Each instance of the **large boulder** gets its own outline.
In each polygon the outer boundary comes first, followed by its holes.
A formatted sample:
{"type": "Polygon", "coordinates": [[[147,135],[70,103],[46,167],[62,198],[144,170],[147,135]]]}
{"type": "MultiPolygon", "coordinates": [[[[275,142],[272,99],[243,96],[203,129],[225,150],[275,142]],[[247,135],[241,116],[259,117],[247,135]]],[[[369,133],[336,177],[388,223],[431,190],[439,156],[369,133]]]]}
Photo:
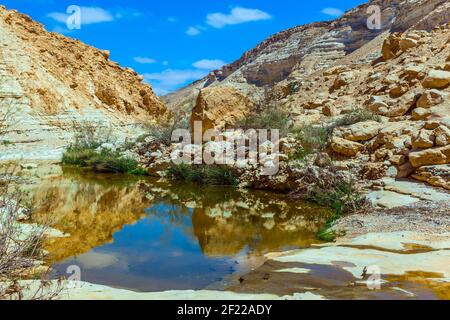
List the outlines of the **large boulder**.
{"type": "Polygon", "coordinates": [[[378,122],[374,121],[365,121],[367,122],[362,122],[354,124],[344,129],[343,137],[348,140],[357,142],[360,141],[367,141],[379,134],[382,124],[378,122]]]}
{"type": "Polygon", "coordinates": [[[435,136],[433,132],[434,131],[422,129],[424,130],[420,130],[417,134],[413,136],[412,143],[413,148],[420,149],[424,149],[433,147],[435,142],[435,136]]]}
{"type": "Polygon", "coordinates": [[[364,149],[364,145],[359,143],[348,140],[338,137],[334,136],[331,141],[331,147],[333,151],[339,154],[344,156],[351,157],[355,156],[361,151],[364,149]]]}
{"type": "Polygon", "coordinates": [[[450,85],[450,72],[448,71],[436,70],[431,70],[428,74],[428,75],[424,80],[422,84],[425,88],[443,89],[450,85]]]}
{"type": "Polygon", "coordinates": [[[193,129],[194,122],[198,121],[202,122],[203,128],[203,134],[206,130],[213,129],[223,129],[236,123],[236,121],[243,119],[251,112],[253,105],[250,100],[237,89],[229,87],[210,87],[200,91],[195,105],[192,111],[191,122],[191,126],[193,129]]]}
{"type": "Polygon", "coordinates": [[[446,146],[450,144],[450,130],[447,126],[441,125],[435,129],[433,133],[435,137],[436,145],[439,146],[446,146]]]}
{"type": "Polygon", "coordinates": [[[434,148],[426,149],[421,151],[411,152],[409,155],[409,159],[413,167],[417,168],[422,166],[431,165],[435,165],[446,164],[450,163],[450,144],[449,146],[438,148],[434,148]]]}
{"type": "Polygon", "coordinates": [[[396,57],[398,54],[400,50],[400,38],[398,33],[394,33],[389,36],[384,42],[382,48],[382,54],[383,58],[387,61],[396,57]]]}
{"type": "Polygon", "coordinates": [[[421,181],[426,182],[433,186],[440,187],[450,190],[450,165],[436,165],[432,166],[425,166],[420,168],[416,170],[412,176],[415,179],[421,181]]]}
{"type": "Polygon", "coordinates": [[[431,89],[426,91],[421,95],[416,104],[417,107],[422,108],[429,108],[438,104],[442,103],[447,95],[445,93],[435,89],[431,89]]]}

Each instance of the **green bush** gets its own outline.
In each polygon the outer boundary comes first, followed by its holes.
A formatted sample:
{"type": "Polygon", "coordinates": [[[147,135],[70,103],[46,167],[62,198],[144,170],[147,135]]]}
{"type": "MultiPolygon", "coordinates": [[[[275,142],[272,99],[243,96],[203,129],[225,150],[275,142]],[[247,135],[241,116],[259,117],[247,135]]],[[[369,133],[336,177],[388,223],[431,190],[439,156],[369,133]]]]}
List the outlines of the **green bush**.
{"type": "Polygon", "coordinates": [[[105,150],[99,153],[95,153],[87,162],[88,166],[95,170],[100,172],[123,173],[131,173],[136,171],[139,167],[138,162],[133,159],[123,157],[117,152],[109,151],[105,150]]]}
{"type": "Polygon", "coordinates": [[[95,155],[95,149],[76,145],[77,146],[73,145],[73,146],[68,147],[63,154],[62,163],[65,165],[70,165],[81,166],[83,167],[88,165],[88,161],[95,155]]]}
{"type": "Polygon", "coordinates": [[[79,146],[73,147],[70,147],[64,152],[62,162],[63,165],[72,165],[91,169],[97,172],[120,173],[139,175],[146,175],[147,173],[144,169],[140,168],[139,164],[136,160],[124,157],[117,151],[104,150],[100,152],[95,151],[93,148],[83,148],[79,146]]]}
{"type": "Polygon", "coordinates": [[[246,130],[253,129],[276,129],[280,130],[280,137],[285,137],[290,131],[292,126],[292,122],[288,114],[285,112],[276,108],[268,108],[260,112],[254,112],[242,120],[237,122],[234,127],[240,129],[246,130]]]}
{"type": "Polygon", "coordinates": [[[230,167],[224,166],[212,165],[214,166],[199,165],[177,164],[172,164],[167,171],[167,175],[173,179],[188,182],[201,184],[222,185],[236,185],[238,180],[236,174],[230,167]]]}
{"type": "Polygon", "coordinates": [[[310,124],[300,129],[297,129],[292,132],[297,140],[299,140],[302,146],[302,148],[292,157],[296,160],[300,160],[304,159],[307,155],[323,151],[325,150],[328,144],[328,141],[330,134],[328,127],[313,125],[310,124]]]}
{"type": "Polygon", "coordinates": [[[145,138],[150,137],[154,137],[155,141],[161,144],[166,146],[170,146],[173,142],[172,141],[172,134],[174,130],[180,129],[184,129],[189,130],[189,120],[187,116],[181,113],[176,113],[170,121],[166,124],[148,124],[144,125],[144,128],[147,133],[141,136],[136,142],[142,142],[145,138]]]}

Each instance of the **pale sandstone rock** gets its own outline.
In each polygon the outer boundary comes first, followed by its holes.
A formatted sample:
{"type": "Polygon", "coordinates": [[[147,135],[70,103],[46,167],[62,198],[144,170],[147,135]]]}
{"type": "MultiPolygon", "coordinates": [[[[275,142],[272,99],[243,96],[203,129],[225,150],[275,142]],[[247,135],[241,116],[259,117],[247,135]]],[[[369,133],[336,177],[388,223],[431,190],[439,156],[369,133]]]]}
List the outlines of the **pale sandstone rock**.
{"type": "Polygon", "coordinates": [[[416,106],[420,108],[428,108],[439,104],[443,102],[444,102],[444,98],[448,95],[445,93],[435,89],[430,89],[432,90],[428,90],[423,94],[421,96],[418,100],[416,106]]]}
{"type": "Polygon", "coordinates": [[[420,73],[424,71],[425,67],[422,63],[421,65],[412,65],[408,66],[404,69],[404,73],[411,76],[416,76],[420,73]]]}
{"type": "Polygon", "coordinates": [[[424,151],[412,152],[409,155],[409,159],[413,167],[415,168],[427,165],[434,165],[445,164],[450,163],[450,146],[445,146],[447,147],[425,149],[424,151]]]}
{"type": "Polygon", "coordinates": [[[414,120],[427,120],[432,113],[429,109],[421,108],[417,108],[412,111],[412,116],[414,120]]]}
{"type": "Polygon", "coordinates": [[[378,96],[372,96],[369,101],[368,104],[369,109],[374,112],[378,114],[384,114],[388,113],[389,109],[389,105],[384,101],[382,97],[378,96]]]}
{"type": "Polygon", "coordinates": [[[322,112],[325,116],[332,117],[339,115],[339,110],[334,106],[330,104],[326,104],[322,109],[322,112]]]}
{"type": "Polygon", "coordinates": [[[438,70],[431,70],[428,74],[428,75],[424,80],[422,84],[425,88],[430,88],[441,89],[446,87],[450,85],[450,72],[446,71],[438,70]]]}
{"type": "Polygon", "coordinates": [[[417,169],[412,176],[414,179],[425,182],[433,186],[440,187],[450,190],[450,165],[437,165],[433,166],[424,166],[417,169]]]}
{"type": "Polygon", "coordinates": [[[422,129],[424,130],[420,130],[416,135],[415,134],[412,140],[412,144],[413,148],[423,149],[428,148],[430,148],[434,146],[435,138],[433,131],[422,129]]]}
{"type": "Polygon", "coordinates": [[[377,135],[380,131],[382,124],[378,122],[374,121],[365,121],[367,122],[362,122],[349,126],[343,136],[345,139],[358,142],[359,141],[367,141],[371,139],[377,135]]]}
{"type": "Polygon", "coordinates": [[[450,144],[450,129],[446,126],[442,125],[440,126],[434,130],[433,134],[434,134],[437,147],[438,146],[446,146],[450,144]]]}
{"type": "Polygon", "coordinates": [[[412,38],[408,37],[406,38],[404,38],[400,39],[399,44],[400,49],[401,51],[405,51],[411,48],[413,48],[417,46],[418,45],[418,41],[412,38]]]}
{"type": "Polygon", "coordinates": [[[350,157],[356,156],[358,153],[364,149],[364,145],[338,137],[333,137],[331,141],[331,147],[333,151],[339,154],[350,157]]]}
{"type": "Polygon", "coordinates": [[[191,122],[191,128],[196,120],[202,122],[203,128],[203,132],[210,129],[223,129],[227,126],[234,125],[237,120],[241,120],[251,112],[253,105],[248,98],[236,89],[228,87],[210,87],[200,91],[195,106],[192,111],[191,122]]]}

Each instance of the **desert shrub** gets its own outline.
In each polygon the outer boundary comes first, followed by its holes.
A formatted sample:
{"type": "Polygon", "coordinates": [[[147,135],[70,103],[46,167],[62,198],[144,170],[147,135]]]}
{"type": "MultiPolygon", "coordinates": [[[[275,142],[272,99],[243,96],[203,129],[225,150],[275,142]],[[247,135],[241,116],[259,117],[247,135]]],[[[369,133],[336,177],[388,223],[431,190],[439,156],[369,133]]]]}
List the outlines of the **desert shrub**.
{"type": "Polygon", "coordinates": [[[67,148],[63,154],[62,161],[63,165],[70,165],[79,166],[83,167],[88,165],[88,161],[96,154],[95,149],[90,147],[85,147],[74,145],[72,145],[67,148]]]}
{"type": "Polygon", "coordinates": [[[144,169],[140,168],[139,163],[133,159],[125,157],[119,152],[105,149],[101,151],[97,151],[91,148],[70,147],[64,152],[62,161],[63,165],[72,165],[91,169],[96,172],[129,174],[140,175],[146,175],[147,173],[144,169]]]}
{"type": "Polygon", "coordinates": [[[112,128],[103,126],[98,123],[86,121],[79,123],[74,122],[73,127],[74,132],[76,132],[72,146],[76,148],[95,149],[105,143],[109,143],[113,144],[114,140],[112,136],[112,128]]]}
{"type": "Polygon", "coordinates": [[[213,166],[201,165],[177,164],[172,164],[167,171],[167,175],[173,179],[188,182],[201,184],[222,185],[236,185],[238,181],[237,176],[233,169],[227,166],[211,165],[213,166]]]}
{"type": "Polygon", "coordinates": [[[381,122],[382,118],[378,115],[375,114],[371,111],[367,109],[361,108],[353,108],[350,112],[346,114],[341,118],[335,121],[331,124],[334,128],[336,127],[347,126],[355,124],[361,122],[370,121],[374,121],[381,122]]]}
{"type": "Polygon", "coordinates": [[[300,141],[302,148],[292,157],[297,160],[303,160],[307,155],[312,154],[317,152],[321,152],[325,150],[328,144],[328,140],[330,135],[329,129],[325,126],[321,125],[320,126],[309,124],[302,128],[293,130],[292,133],[296,139],[300,141]]]}
{"type": "Polygon", "coordinates": [[[155,124],[153,123],[144,125],[145,134],[138,138],[136,142],[142,142],[145,138],[149,137],[153,137],[155,142],[159,143],[166,146],[170,146],[172,143],[172,134],[174,130],[180,129],[184,129],[189,130],[189,119],[185,114],[181,113],[175,113],[168,123],[164,124],[155,124]]]}
{"type": "Polygon", "coordinates": [[[38,274],[43,279],[32,281],[32,286],[22,280],[30,280],[30,276],[37,276],[32,274],[37,261],[42,261],[44,254],[42,248],[42,244],[45,239],[46,231],[50,226],[50,220],[41,222],[38,227],[31,225],[25,228],[24,225],[17,221],[25,219],[24,215],[28,216],[31,211],[26,202],[26,195],[21,191],[17,181],[21,181],[17,175],[17,166],[11,165],[2,165],[0,168],[0,300],[13,299],[43,299],[47,300],[57,297],[62,288],[59,283],[51,288],[47,288],[46,273],[38,274]]]}
{"type": "Polygon", "coordinates": [[[111,129],[99,127],[92,123],[85,122],[79,125],[77,134],[74,138],[74,142],[64,151],[62,159],[62,165],[68,165],[89,168],[96,172],[120,173],[142,175],[147,173],[139,165],[137,161],[131,158],[123,156],[119,150],[114,150],[100,147],[106,143],[110,144],[113,143],[111,129]]]}
{"type": "Polygon", "coordinates": [[[138,162],[135,160],[130,158],[124,157],[118,152],[108,150],[104,150],[100,152],[95,152],[91,158],[86,162],[88,166],[92,168],[95,171],[101,172],[120,173],[129,173],[129,174],[138,172],[139,166],[138,162]]]}
{"type": "Polygon", "coordinates": [[[319,232],[318,236],[319,240],[330,241],[337,235],[330,229],[336,220],[345,215],[357,212],[367,206],[368,202],[366,197],[356,182],[356,178],[350,173],[345,174],[337,170],[331,165],[325,168],[315,167],[306,167],[299,173],[300,179],[298,187],[292,194],[293,197],[311,201],[320,205],[329,207],[333,210],[333,214],[329,219],[323,229],[319,232]]]}
{"type": "Polygon", "coordinates": [[[287,113],[277,108],[271,107],[272,108],[267,108],[260,112],[256,111],[250,114],[250,115],[239,121],[233,126],[236,128],[245,130],[254,129],[276,129],[280,130],[280,137],[284,137],[290,132],[292,125],[292,121],[287,113]]]}

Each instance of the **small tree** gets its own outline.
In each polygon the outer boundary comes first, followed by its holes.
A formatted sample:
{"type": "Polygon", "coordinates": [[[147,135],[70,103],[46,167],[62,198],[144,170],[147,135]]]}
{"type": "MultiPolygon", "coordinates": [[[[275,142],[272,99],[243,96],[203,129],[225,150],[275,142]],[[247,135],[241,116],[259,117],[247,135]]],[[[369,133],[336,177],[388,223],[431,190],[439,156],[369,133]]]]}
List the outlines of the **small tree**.
{"type": "Polygon", "coordinates": [[[34,299],[41,300],[52,299],[58,296],[61,289],[61,283],[59,282],[49,290],[49,282],[45,280],[46,272],[42,275],[41,280],[26,282],[33,274],[33,269],[36,265],[43,258],[42,247],[49,224],[45,224],[37,226],[20,224],[18,221],[26,218],[31,211],[24,206],[25,200],[24,195],[17,184],[16,165],[5,165],[0,168],[0,300],[11,299],[34,299]]]}

